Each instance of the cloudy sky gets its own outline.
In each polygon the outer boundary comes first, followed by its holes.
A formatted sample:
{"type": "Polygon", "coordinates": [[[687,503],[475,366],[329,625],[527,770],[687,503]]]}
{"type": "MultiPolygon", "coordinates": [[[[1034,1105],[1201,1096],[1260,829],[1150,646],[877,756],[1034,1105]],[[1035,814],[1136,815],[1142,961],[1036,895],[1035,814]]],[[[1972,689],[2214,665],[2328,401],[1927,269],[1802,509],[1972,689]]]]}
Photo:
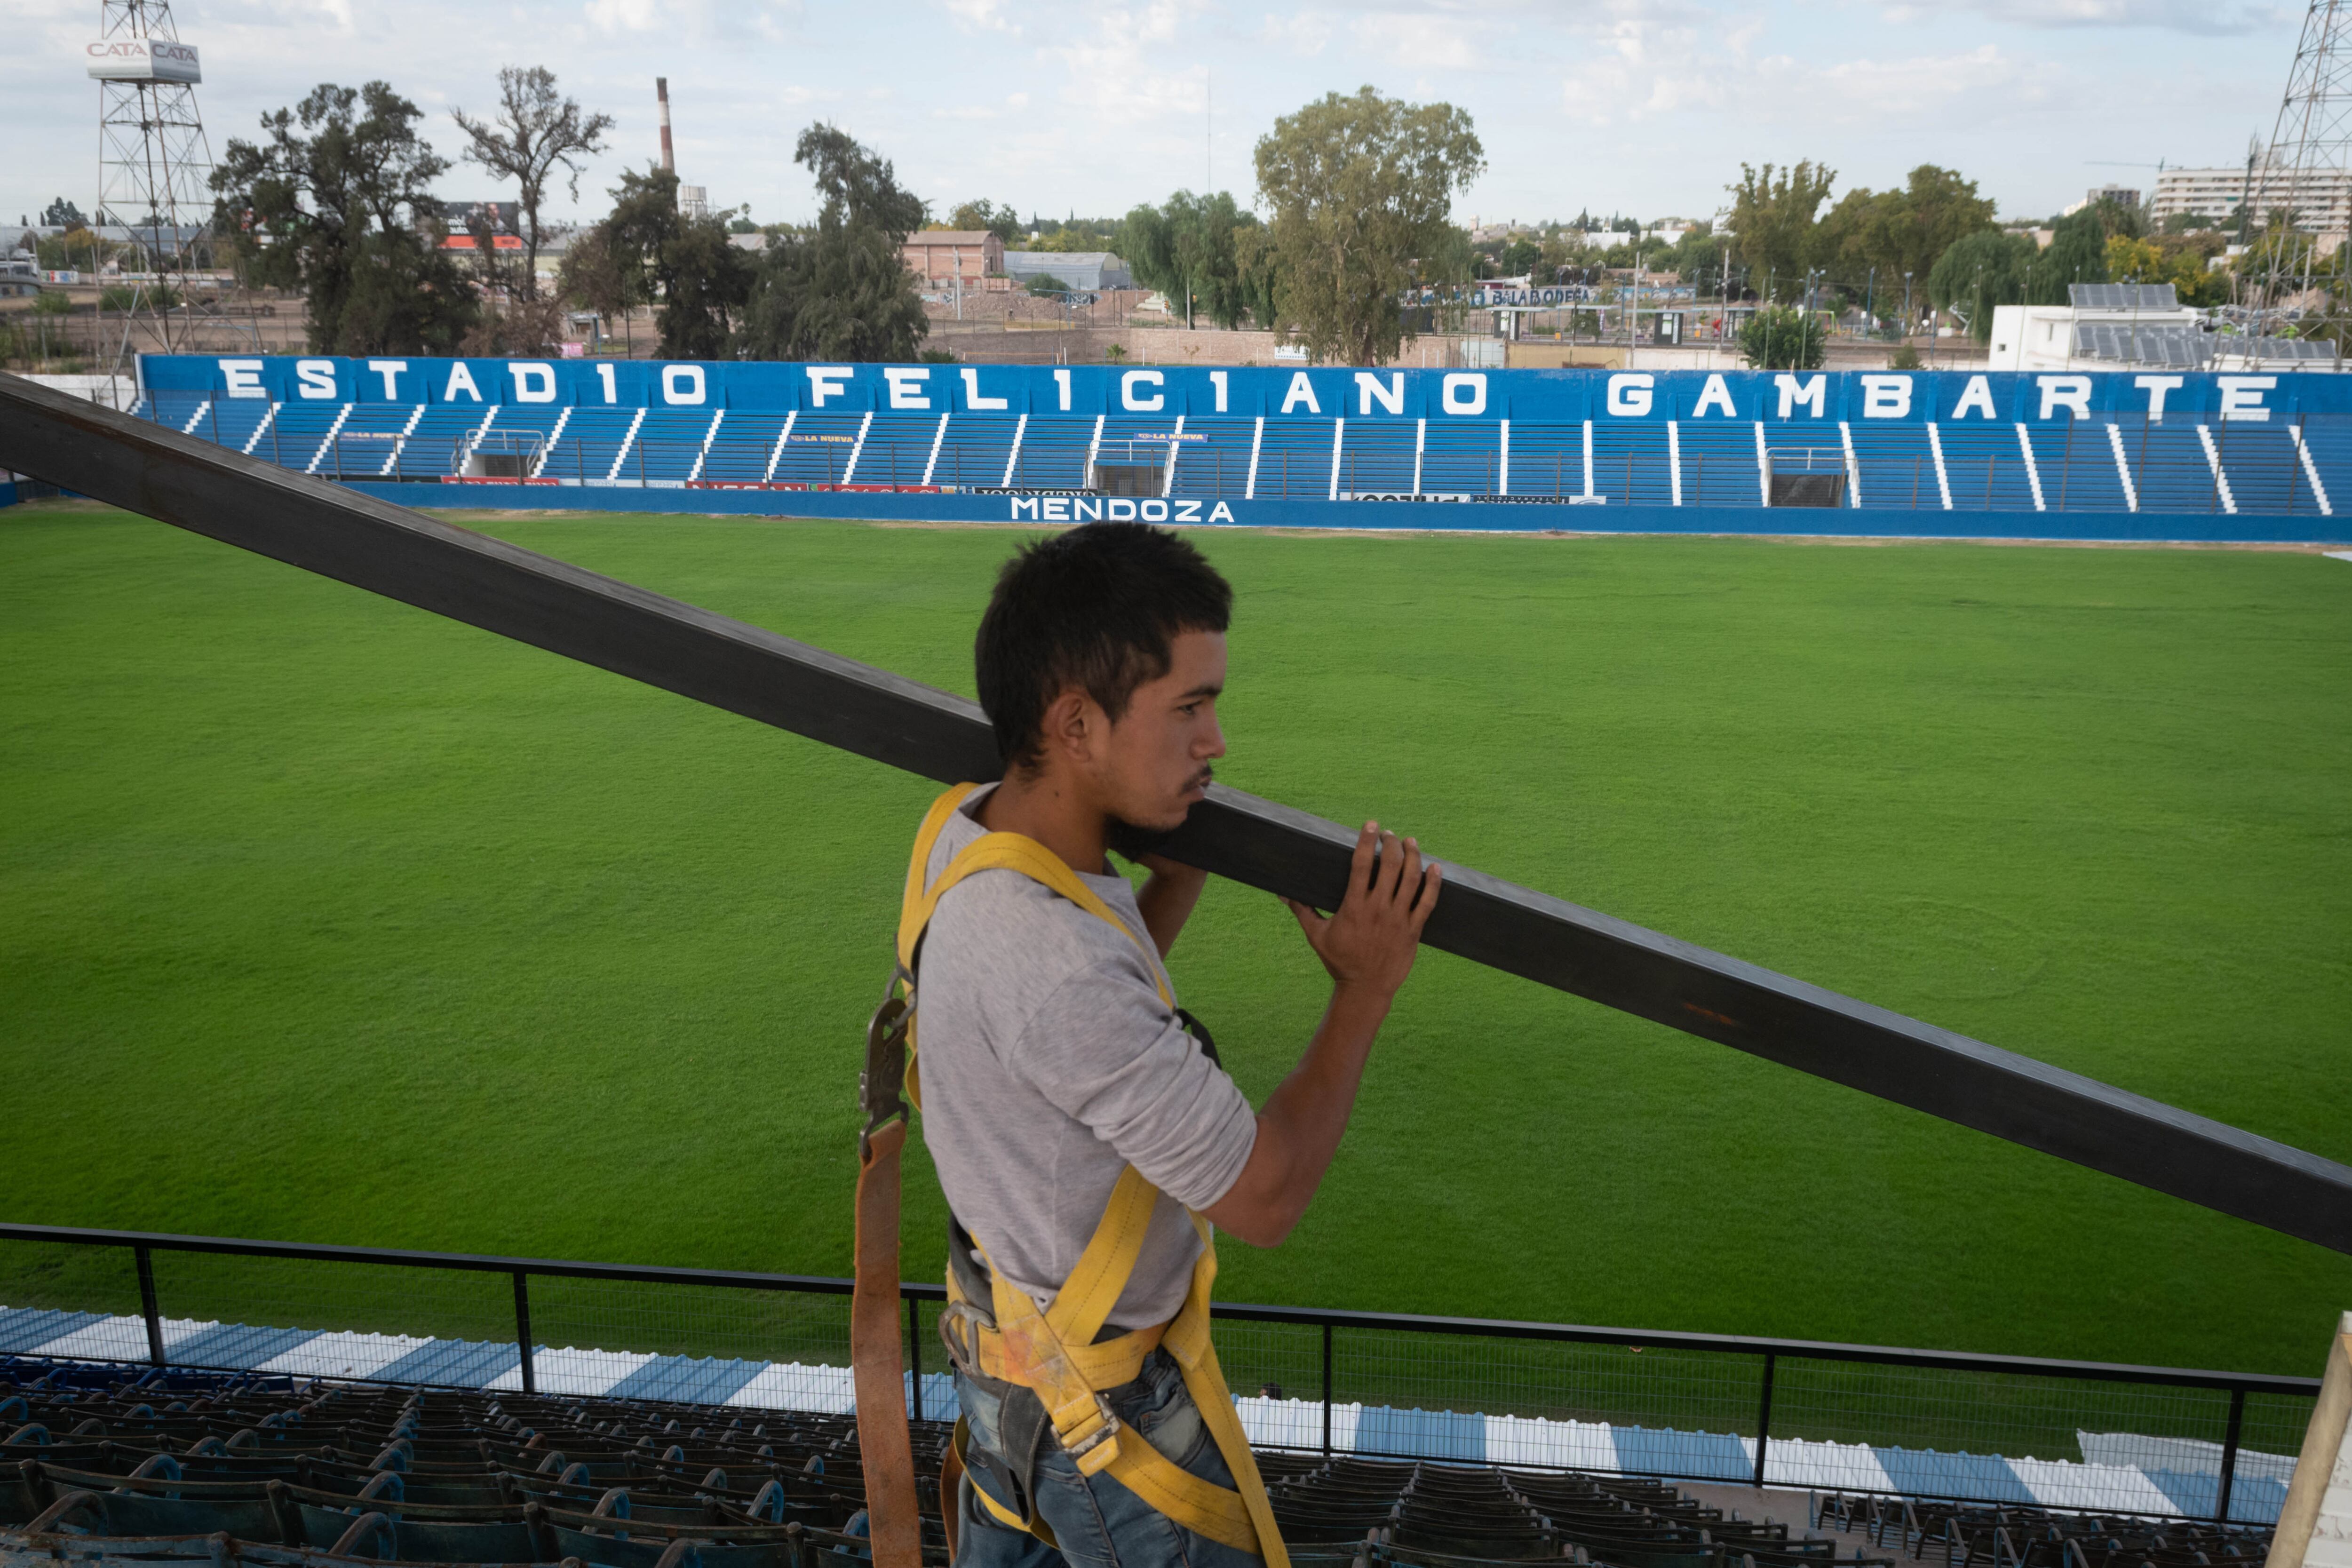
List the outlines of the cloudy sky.
{"type": "MultiPolygon", "coordinates": [[[[801,126],[829,119],[893,158],[904,180],[940,209],[976,195],[1042,213],[1111,213],[1208,181],[1249,198],[1251,146],[1276,118],[1323,92],[1360,87],[1455,103],[1473,114],[1490,163],[1456,208],[1491,222],[1619,209],[1645,218],[1712,214],[1740,162],[1822,160],[1839,173],[1838,189],[1885,185],[1922,161],[1959,167],[2010,215],[2048,215],[2105,179],[2153,185],[2155,163],[2231,163],[2273,126],[2301,12],[2250,0],[179,0],[179,34],[203,51],[201,101],[215,151],[317,82],[385,79],[425,109],[435,142],[456,153],[450,109],[488,107],[500,63],[544,64],[585,104],[616,116],[612,153],[589,169],[575,210],[593,216],[616,169],[657,153],[653,78],[669,77],[681,176],[763,221],[809,216],[814,198],[789,151],[801,126]]],[[[11,153],[0,176],[0,217],[32,214],[58,194],[91,206],[97,185],[97,87],[83,77],[79,46],[96,32],[100,0],[0,0],[0,121],[11,153]]],[[[462,165],[442,183],[452,198],[506,195],[462,165]]]]}

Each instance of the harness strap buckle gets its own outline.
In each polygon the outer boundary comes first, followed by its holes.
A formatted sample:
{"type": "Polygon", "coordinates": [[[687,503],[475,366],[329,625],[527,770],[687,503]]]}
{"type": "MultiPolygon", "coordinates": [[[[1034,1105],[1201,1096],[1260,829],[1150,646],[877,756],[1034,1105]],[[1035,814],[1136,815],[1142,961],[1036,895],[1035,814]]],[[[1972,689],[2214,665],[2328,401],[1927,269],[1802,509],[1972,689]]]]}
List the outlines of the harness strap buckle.
{"type": "Polygon", "coordinates": [[[867,1030],[866,1064],[859,1079],[859,1100],[868,1121],[860,1134],[860,1152],[865,1155],[872,1134],[894,1118],[904,1119],[909,1111],[903,1096],[906,1077],[908,1010],[907,999],[895,986],[872,1016],[867,1030]]]}
{"type": "Polygon", "coordinates": [[[1057,1441],[1074,1460],[1082,1474],[1092,1476],[1113,1463],[1118,1456],[1118,1436],[1121,1426],[1107,1396],[1100,1391],[1090,1391],[1091,1400],[1076,1400],[1051,1414],[1057,1441]]]}

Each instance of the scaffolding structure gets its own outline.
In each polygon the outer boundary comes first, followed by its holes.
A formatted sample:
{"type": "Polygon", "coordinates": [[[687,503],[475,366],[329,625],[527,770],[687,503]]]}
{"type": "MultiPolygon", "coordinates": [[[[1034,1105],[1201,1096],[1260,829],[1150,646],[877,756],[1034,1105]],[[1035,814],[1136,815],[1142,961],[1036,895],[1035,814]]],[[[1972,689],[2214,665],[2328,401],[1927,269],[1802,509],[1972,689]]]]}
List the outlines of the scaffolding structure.
{"type": "MultiPolygon", "coordinates": [[[[146,271],[157,275],[184,272],[209,226],[213,205],[209,184],[212,160],[194,91],[201,76],[195,49],[179,39],[168,0],[100,0],[100,37],[89,50],[89,73],[100,83],[100,221],[127,228],[148,259],[146,271]]],[[[126,353],[133,321],[144,315],[167,353],[173,348],[173,317],[152,283],[134,283],[123,336],[126,353]]]]}
{"type": "Polygon", "coordinates": [[[2311,0],[2266,155],[2251,161],[2252,200],[2246,205],[2255,224],[2268,229],[2275,213],[2286,214],[2288,232],[2308,231],[2299,247],[2273,242],[2263,276],[2257,316],[2276,310],[2290,295],[2308,293],[2328,239],[2341,242],[2352,229],[2347,197],[2352,195],[2352,19],[2343,0],[2311,0]],[[2312,211],[2314,193],[2326,193],[2312,211]]]}

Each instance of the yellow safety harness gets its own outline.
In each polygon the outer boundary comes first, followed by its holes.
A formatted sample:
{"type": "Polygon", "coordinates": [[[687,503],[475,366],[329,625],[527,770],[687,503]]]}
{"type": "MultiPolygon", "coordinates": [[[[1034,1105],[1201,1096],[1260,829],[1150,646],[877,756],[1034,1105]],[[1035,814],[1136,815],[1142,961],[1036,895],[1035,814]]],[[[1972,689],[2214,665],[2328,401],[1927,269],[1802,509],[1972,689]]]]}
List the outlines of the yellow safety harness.
{"type": "MultiPolygon", "coordinates": [[[[1132,1273],[1160,1192],[1130,1165],[1118,1177],[1103,1218],[1060,1289],[1042,1313],[1025,1291],[1006,1282],[990,1260],[987,1310],[969,1299],[950,1267],[941,1334],[957,1363],[969,1373],[1030,1389],[1041,1403],[1055,1437],[1085,1475],[1108,1474],[1171,1521],[1208,1539],[1263,1556],[1269,1568],[1289,1568],[1268,1500],[1210,1339],[1210,1298],[1217,1267],[1211,1226],[1196,1213],[1190,1215],[1202,1244],[1184,1304],[1170,1322],[1097,1341],[1132,1273]],[[1153,1348],[1167,1350],[1237,1485],[1228,1489],[1189,1473],[1118,1421],[1104,1392],[1135,1380],[1153,1348]]],[[[1151,948],[1049,849],[1023,835],[990,832],[957,854],[934,881],[925,878],[940,834],[977,785],[959,784],[935,800],[917,836],[904,891],[893,983],[870,1027],[862,1095],[870,1120],[861,1140],[853,1352],[870,1527],[877,1568],[918,1568],[919,1535],[898,1331],[898,1163],[907,1127],[900,1082],[920,1110],[914,1023],[914,970],[919,942],[943,895],[981,870],[1013,870],[1031,878],[1129,937],[1150,956],[1151,948]]],[[[967,1427],[959,1421],[942,1479],[942,1510],[953,1542],[956,1479],[967,1450],[967,1427]]],[[[1023,1517],[975,1483],[975,1494],[995,1520],[1053,1542],[1050,1531],[1033,1511],[1023,1517]]],[[[1149,964],[1163,1003],[1175,1004],[1157,962],[1149,964]]]]}

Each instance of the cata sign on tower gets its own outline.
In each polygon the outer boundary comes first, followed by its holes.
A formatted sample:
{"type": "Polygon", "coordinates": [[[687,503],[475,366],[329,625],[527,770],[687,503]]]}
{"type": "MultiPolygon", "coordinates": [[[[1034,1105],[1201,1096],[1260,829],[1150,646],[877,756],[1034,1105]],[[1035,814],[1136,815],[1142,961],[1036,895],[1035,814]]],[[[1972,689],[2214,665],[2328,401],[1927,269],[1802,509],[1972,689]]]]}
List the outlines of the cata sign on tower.
{"type": "Polygon", "coordinates": [[[145,81],[194,84],[202,80],[196,47],[171,39],[123,36],[93,41],[85,46],[88,76],[101,80],[145,81]]]}

